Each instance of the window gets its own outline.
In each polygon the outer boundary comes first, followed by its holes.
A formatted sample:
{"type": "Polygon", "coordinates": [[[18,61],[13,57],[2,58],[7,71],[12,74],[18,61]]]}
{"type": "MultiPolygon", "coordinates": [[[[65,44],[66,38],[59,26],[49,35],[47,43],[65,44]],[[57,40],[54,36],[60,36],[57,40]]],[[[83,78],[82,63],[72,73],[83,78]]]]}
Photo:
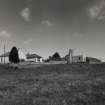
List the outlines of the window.
{"type": "Polygon", "coordinates": [[[81,57],[77,58],[80,60],[81,60],[81,57]]]}

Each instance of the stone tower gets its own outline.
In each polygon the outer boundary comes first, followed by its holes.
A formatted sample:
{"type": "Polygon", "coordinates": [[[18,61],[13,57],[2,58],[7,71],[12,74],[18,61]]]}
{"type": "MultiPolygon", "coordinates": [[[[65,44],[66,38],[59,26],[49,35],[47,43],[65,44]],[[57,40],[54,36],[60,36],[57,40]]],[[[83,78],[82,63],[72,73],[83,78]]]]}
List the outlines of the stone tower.
{"type": "Polygon", "coordinates": [[[69,49],[68,59],[67,63],[70,64],[73,62],[73,49],[69,49]]]}

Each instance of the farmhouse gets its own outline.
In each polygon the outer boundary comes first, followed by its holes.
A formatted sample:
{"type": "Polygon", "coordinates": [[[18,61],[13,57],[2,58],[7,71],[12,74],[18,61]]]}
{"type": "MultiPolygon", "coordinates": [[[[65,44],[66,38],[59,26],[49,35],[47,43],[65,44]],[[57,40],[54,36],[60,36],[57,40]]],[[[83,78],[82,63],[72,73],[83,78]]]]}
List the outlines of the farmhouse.
{"type": "Polygon", "coordinates": [[[78,56],[73,56],[72,60],[74,61],[72,62],[84,62],[85,61],[85,57],[82,55],[76,55],[78,56]]]}
{"type": "Polygon", "coordinates": [[[36,54],[29,54],[25,55],[27,56],[27,61],[34,62],[43,62],[43,58],[40,56],[36,54]]]}
{"type": "MultiPolygon", "coordinates": [[[[4,59],[5,61],[5,63],[9,63],[9,53],[11,52],[6,52],[5,54],[1,54],[0,57],[0,63],[4,63],[4,59]]],[[[18,52],[20,61],[27,61],[27,58],[25,54],[19,49],[18,52]]]]}
{"type": "Polygon", "coordinates": [[[0,63],[4,63],[4,59],[5,61],[5,63],[9,63],[9,52],[8,52],[4,54],[1,54],[0,57],[0,63]]]}
{"type": "MultiPolygon", "coordinates": [[[[86,57],[82,55],[78,55],[76,56],[72,56],[72,63],[83,63],[81,62],[92,64],[101,63],[101,60],[100,60],[96,58],[90,57],[86,57]]],[[[69,58],[69,55],[66,55],[65,58],[66,62],[69,58]]]]}

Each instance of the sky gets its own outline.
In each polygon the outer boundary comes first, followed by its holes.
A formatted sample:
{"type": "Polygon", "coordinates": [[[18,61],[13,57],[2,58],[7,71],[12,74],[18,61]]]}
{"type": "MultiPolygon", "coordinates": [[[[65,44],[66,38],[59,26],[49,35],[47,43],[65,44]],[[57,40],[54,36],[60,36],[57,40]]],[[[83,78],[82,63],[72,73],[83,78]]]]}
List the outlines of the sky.
{"type": "Polygon", "coordinates": [[[6,47],[6,51],[10,51],[13,46],[17,46],[16,47],[21,49],[25,53],[35,53],[45,58],[50,56],[56,52],[56,51],[60,53],[61,56],[65,56],[70,48],[74,49],[74,55],[82,54],[88,56],[95,57],[100,59],[105,60],[105,47],[104,49],[105,43],[105,0],[0,0],[0,53],[3,53],[3,46],[5,43],[6,47]]]}

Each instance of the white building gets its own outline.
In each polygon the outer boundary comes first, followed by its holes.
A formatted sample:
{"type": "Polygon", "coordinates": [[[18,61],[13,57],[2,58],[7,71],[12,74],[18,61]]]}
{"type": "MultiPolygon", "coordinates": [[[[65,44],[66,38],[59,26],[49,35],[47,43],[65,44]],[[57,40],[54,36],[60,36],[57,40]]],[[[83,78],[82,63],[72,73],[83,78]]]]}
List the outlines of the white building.
{"type": "Polygon", "coordinates": [[[27,56],[20,50],[18,50],[19,57],[20,61],[27,61],[27,56]]]}
{"type": "Polygon", "coordinates": [[[40,56],[36,54],[27,54],[27,61],[34,62],[43,62],[43,58],[40,56]]]}
{"type": "Polygon", "coordinates": [[[8,63],[9,63],[9,52],[8,52],[4,54],[1,54],[0,57],[0,63],[5,63],[3,62],[8,63]]]}

